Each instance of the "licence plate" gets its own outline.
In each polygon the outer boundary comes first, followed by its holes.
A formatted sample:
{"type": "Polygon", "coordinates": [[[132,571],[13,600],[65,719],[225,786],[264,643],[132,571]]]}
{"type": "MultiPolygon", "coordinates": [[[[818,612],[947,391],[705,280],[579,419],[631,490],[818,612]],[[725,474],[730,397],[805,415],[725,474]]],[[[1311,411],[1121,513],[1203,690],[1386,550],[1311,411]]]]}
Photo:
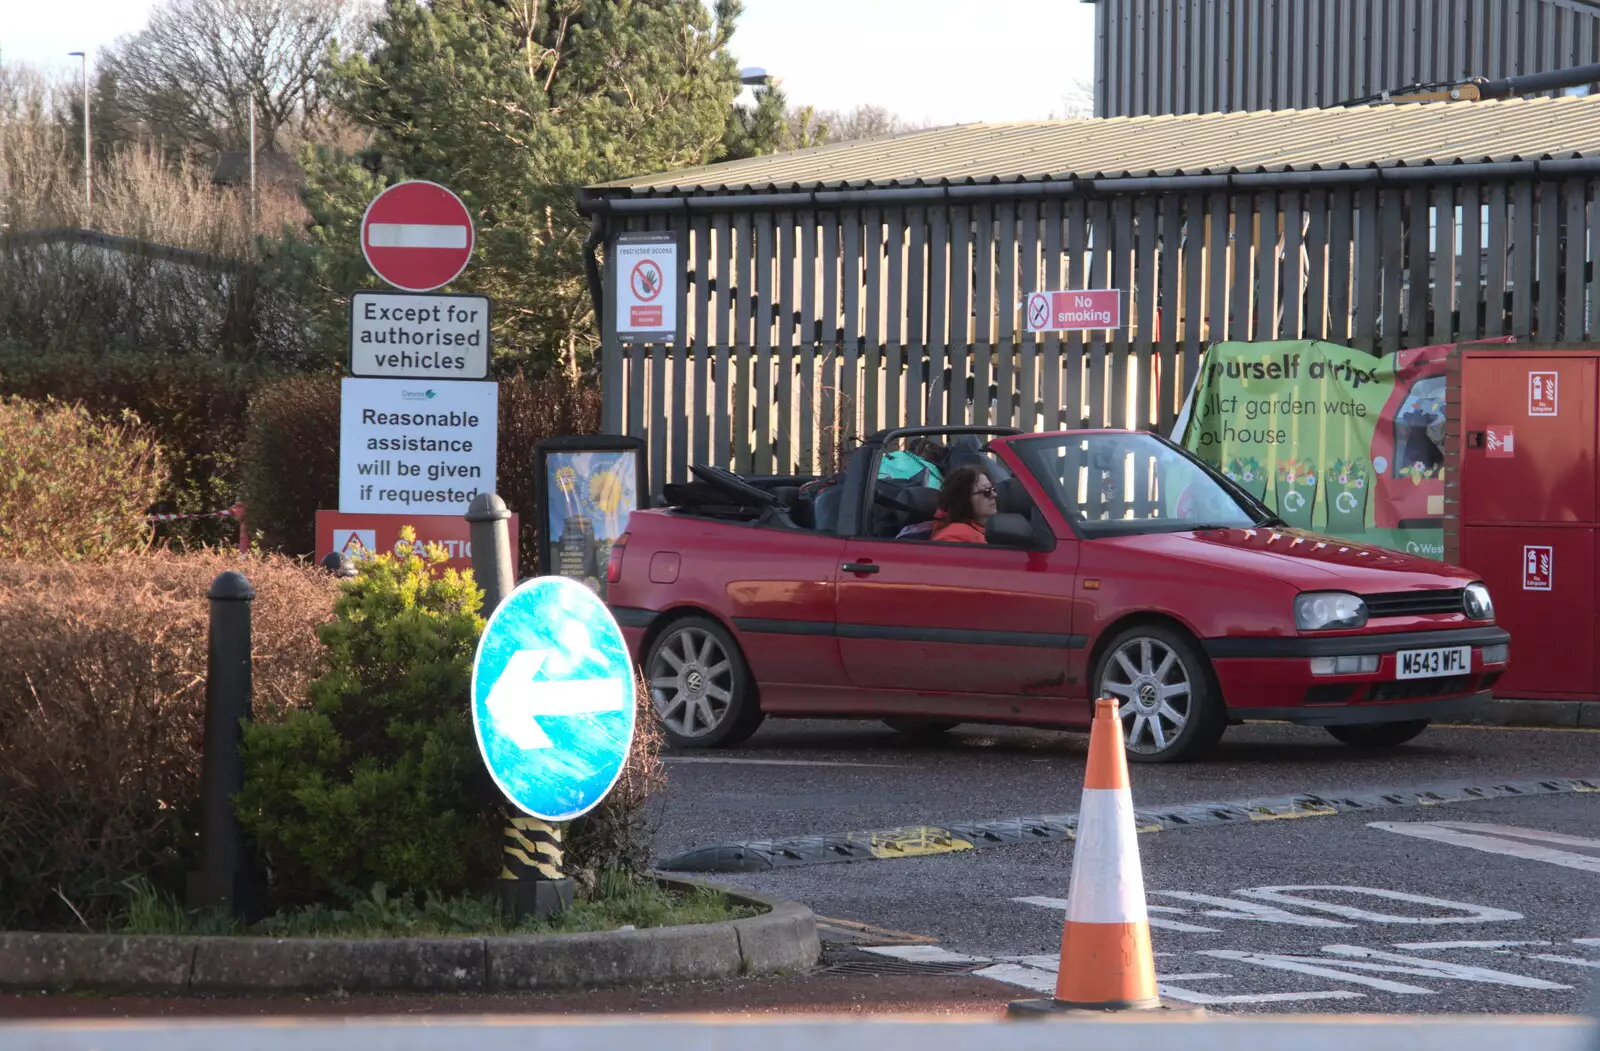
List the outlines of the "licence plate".
{"type": "Polygon", "coordinates": [[[1437,677],[1470,673],[1472,650],[1470,646],[1403,651],[1396,653],[1397,678],[1401,680],[1437,677]]]}

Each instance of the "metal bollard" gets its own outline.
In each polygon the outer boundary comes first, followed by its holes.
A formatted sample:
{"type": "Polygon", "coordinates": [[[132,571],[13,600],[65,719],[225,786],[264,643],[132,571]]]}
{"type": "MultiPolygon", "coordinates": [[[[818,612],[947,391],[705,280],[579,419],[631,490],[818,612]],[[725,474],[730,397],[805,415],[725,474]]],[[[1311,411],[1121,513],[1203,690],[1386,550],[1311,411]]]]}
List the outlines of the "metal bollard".
{"type": "MultiPolygon", "coordinates": [[[[530,916],[548,917],[570,908],[573,898],[573,880],[563,875],[562,827],[508,810],[503,837],[503,867],[495,888],[503,907],[517,920],[530,916]]],[[[510,548],[509,531],[510,510],[497,494],[487,493],[475,497],[465,517],[470,525],[471,557],[475,581],[485,591],[481,614],[487,619],[515,587],[510,548]]]]}
{"type": "Polygon", "coordinates": [[[320,565],[336,578],[343,579],[350,579],[359,575],[354,560],[348,555],[336,552],[332,552],[321,560],[320,565]]]}
{"type": "Polygon", "coordinates": [[[465,517],[470,527],[471,559],[475,582],[485,591],[481,613],[486,619],[515,587],[509,537],[509,521],[511,514],[502,498],[494,493],[482,493],[474,498],[465,517]]]}
{"type": "Polygon", "coordinates": [[[243,787],[243,767],[240,752],[244,721],[252,718],[252,666],[251,611],[255,592],[245,576],[233,570],[217,575],[208,592],[210,608],[205,724],[201,782],[201,853],[199,870],[188,873],[185,902],[190,909],[218,910],[254,922],[264,913],[265,887],[259,868],[243,848],[232,799],[243,787]]]}

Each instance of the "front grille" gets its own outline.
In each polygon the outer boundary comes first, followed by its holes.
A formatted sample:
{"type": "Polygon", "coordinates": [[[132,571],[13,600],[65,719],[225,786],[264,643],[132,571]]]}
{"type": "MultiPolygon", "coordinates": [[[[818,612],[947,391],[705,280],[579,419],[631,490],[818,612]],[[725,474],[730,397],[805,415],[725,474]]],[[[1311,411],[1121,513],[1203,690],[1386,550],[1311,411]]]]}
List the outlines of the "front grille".
{"type": "Polygon", "coordinates": [[[1474,677],[1470,675],[1376,683],[1367,690],[1365,701],[1398,701],[1451,696],[1470,692],[1474,677]]]}
{"type": "Polygon", "coordinates": [[[1348,703],[1355,688],[1352,684],[1346,683],[1312,685],[1308,688],[1302,702],[1308,706],[1348,703]]]}
{"type": "Polygon", "coordinates": [[[1367,606],[1369,617],[1373,618],[1460,613],[1464,611],[1464,589],[1431,589],[1427,590],[1369,595],[1362,596],[1367,606]]]}

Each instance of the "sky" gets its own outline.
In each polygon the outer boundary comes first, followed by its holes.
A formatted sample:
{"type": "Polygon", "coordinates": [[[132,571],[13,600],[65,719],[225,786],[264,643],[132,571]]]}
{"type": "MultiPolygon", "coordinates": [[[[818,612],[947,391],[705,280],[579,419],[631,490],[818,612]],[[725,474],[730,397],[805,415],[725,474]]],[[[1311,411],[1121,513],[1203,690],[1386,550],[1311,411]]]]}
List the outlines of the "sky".
{"type": "MultiPolygon", "coordinates": [[[[758,66],[780,79],[792,103],[844,111],[862,103],[882,106],[909,120],[935,124],[1042,119],[1064,111],[1064,98],[1092,79],[1093,5],[1073,0],[764,0],[745,0],[745,11],[732,44],[741,66],[758,66]]],[[[0,0],[0,60],[76,72],[79,61],[66,52],[87,49],[92,55],[122,35],[139,30],[155,0],[0,0]]]]}

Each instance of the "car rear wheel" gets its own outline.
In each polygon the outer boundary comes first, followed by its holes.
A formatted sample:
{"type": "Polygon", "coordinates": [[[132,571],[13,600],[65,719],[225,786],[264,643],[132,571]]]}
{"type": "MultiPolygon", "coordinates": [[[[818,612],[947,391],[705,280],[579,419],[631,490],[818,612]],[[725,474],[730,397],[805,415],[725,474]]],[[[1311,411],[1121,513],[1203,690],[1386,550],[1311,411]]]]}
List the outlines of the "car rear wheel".
{"type": "Polygon", "coordinates": [[[1327,731],[1336,739],[1348,745],[1367,748],[1393,747],[1410,741],[1422,733],[1431,724],[1429,719],[1370,724],[1340,725],[1326,727],[1327,731]]]}
{"type": "Polygon", "coordinates": [[[961,724],[955,721],[930,720],[904,717],[891,717],[881,720],[890,728],[904,735],[912,737],[933,737],[948,732],[961,724]]]}
{"type": "Polygon", "coordinates": [[[670,743],[682,747],[713,747],[738,745],[754,733],[763,720],[751,673],[739,647],[723,627],[708,618],[695,616],[673,622],[652,641],[645,663],[652,704],[658,721],[670,743]]]}
{"type": "Polygon", "coordinates": [[[1204,656],[1188,636],[1163,625],[1133,626],[1114,637],[1102,653],[1094,677],[1098,697],[1117,700],[1123,729],[1125,751],[1130,761],[1156,763],[1188,761],[1202,756],[1216,744],[1226,727],[1225,711],[1204,656]]]}

